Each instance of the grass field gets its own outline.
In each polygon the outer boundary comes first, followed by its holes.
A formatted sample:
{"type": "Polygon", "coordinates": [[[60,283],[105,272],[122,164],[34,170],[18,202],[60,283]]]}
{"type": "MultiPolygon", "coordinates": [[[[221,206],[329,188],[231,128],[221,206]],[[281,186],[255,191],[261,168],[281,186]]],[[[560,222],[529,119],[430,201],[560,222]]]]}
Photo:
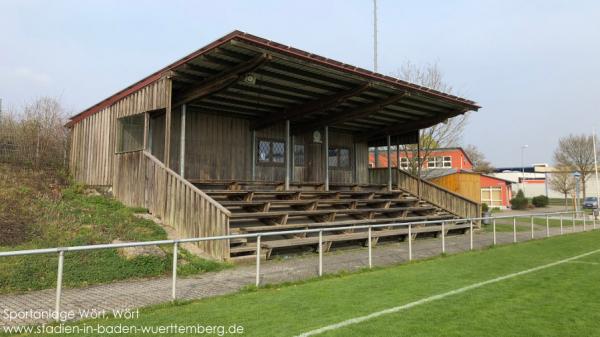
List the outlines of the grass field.
{"type": "MultiPolygon", "coordinates": [[[[600,232],[587,232],[454,255],[387,268],[308,281],[303,283],[270,287],[247,291],[233,295],[174,305],[165,305],[143,310],[138,319],[128,320],[112,319],[79,323],[84,324],[154,326],[175,324],[182,325],[236,325],[244,327],[244,336],[293,336],[342,321],[399,306],[474,284],[569,258],[600,249],[600,232]]],[[[445,297],[403,310],[323,333],[322,336],[600,336],[600,321],[597,314],[600,309],[600,251],[584,257],[445,297]]]]}

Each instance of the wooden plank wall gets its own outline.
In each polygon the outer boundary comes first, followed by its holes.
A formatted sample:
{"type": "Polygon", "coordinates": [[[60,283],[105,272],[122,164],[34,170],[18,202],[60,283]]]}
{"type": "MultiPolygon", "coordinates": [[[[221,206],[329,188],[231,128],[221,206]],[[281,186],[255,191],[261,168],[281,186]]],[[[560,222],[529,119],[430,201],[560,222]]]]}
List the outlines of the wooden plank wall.
{"type": "Polygon", "coordinates": [[[114,176],[113,181],[113,194],[118,200],[131,207],[145,207],[144,188],[144,179],[145,173],[143,168],[140,164],[142,160],[142,155],[143,151],[138,151],[116,154],[115,157],[114,176]]]}
{"type": "Polygon", "coordinates": [[[112,185],[115,159],[116,139],[117,130],[116,125],[118,118],[154,110],[166,108],[165,87],[167,79],[163,78],[124,98],[95,114],[90,116],[75,124],[71,130],[70,170],[76,180],[87,185],[112,185]]]}
{"type": "Polygon", "coordinates": [[[480,175],[475,173],[456,173],[451,175],[430,179],[429,181],[472,200],[481,203],[481,182],[480,175]]]}

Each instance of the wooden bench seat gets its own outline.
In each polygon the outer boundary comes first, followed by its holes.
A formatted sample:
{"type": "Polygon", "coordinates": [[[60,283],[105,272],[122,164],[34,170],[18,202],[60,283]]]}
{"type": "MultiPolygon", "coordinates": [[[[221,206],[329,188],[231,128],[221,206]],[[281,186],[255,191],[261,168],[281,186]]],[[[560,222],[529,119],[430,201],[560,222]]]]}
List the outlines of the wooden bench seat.
{"type": "Polygon", "coordinates": [[[285,211],[261,212],[232,213],[230,217],[231,220],[244,219],[252,219],[275,218],[283,216],[293,217],[302,216],[310,216],[325,215],[333,213],[340,215],[346,215],[359,214],[372,213],[379,214],[424,211],[434,211],[436,208],[432,206],[413,206],[411,207],[374,208],[350,209],[315,210],[285,211]]]}
{"type": "Polygon", "coordinates": [[[257,207],[262,206],[266,203],[269,203],[273,206],[297,206],[308,205],[316,202],[318,206],[327,205],[345,205],[355,202],[359,205],[369,205],[389,202],[393,204],[399,204],[414,203],[418,201],[418,199],[414,197],[405,197],[401,199],[388,198],[376,199],[318,199],[312,200],[308,199],[298,200],[283,200],[279,199],[275,200],[232,201],[222,201],[219,203],[228,208],[237,207],[257,207]]]}
{"type": "Polygon", "coordinates": [[[449,220],[454,218],[454,216],[450,214],[444,214],[442,215],[414,216],[409,218],[404,218],[398,217],[394,218],[349,220],[315,223],[303,223],[279,225],[263,225],[239,227],[235,228],[236,232],[245,233],[254,233],[274,231],[282,231],[300,229],[330,228],[373,224],[400,223],[424,221],[445,220],[449,220]]]}

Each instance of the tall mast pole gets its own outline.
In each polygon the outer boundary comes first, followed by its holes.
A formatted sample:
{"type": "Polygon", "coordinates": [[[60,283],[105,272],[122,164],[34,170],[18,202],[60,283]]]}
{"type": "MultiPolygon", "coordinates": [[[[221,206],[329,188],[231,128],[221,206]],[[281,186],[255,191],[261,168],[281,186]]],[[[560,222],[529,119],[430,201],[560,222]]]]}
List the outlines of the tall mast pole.
{"type": "Polygon", "coordinates": [[[593,131],[593,144],[594,160],[595,168],[596,188],[596,193],[598,205],[599,209],[600,207],[600,184],[598,170],[597,154],[596,143],[596,133],[594,128],[593,131]]]}
{"type": "Polygon", "coordinates": [[[373,30],[374,36],[374,72],[378,72],[378,41],[377,20],[377,0],[373,0],[373,14],[374,22],[373,20],[374,28],[374,32],[373,30]]]}

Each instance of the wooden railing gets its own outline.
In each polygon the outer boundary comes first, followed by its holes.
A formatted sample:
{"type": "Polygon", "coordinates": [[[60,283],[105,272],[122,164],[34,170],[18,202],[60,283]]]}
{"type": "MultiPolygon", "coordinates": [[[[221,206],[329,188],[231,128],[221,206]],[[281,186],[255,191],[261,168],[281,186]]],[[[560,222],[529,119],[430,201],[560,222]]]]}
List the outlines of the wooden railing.
{"type": "Polygon", "coordinates": [[[426,180],[420,180],[416,177],[403,170],[395,170],[397,178],[397,184],[398,188],[406,191],[415,195],[420,193],[420,197],[427,202],[439,207],[462,218],[479,218],[481,215],[481,205],[477,202],[442,187],[426,180]]]}
{"type": "MultiPolygon", "coordinates": [[[[136,151],[117,155],[115,175],[113,190],[115,197],[129,206],[143,207],[148,209],[150,213],[161,219],[165,224],[176,229],[179,236],[187,238],[192,237],[206,237],[228,235],[230,211],[169,168],[165,167],[163,163],[146,151],[136,151]]],[[[200,248],[209,255],[220,260],[229,258],[229,241],[224,239],[219,241],[208,241],[199,243],[200,248]]]]}
{"type": "MultiPolygon", "coordinates": [[[[481,216],[481,204],[452,191],[426,180],[420,180],[406,171],[393,168],[392,173],[392,181],[394,186],[416,196],[420,196],[424,201],[443,209],[462,218],[477,218],[481,216]]],[[[369,173],[370,183],[385,184],[388,179],[388,173],[387,168],[370,168],[369,173]]]]}

